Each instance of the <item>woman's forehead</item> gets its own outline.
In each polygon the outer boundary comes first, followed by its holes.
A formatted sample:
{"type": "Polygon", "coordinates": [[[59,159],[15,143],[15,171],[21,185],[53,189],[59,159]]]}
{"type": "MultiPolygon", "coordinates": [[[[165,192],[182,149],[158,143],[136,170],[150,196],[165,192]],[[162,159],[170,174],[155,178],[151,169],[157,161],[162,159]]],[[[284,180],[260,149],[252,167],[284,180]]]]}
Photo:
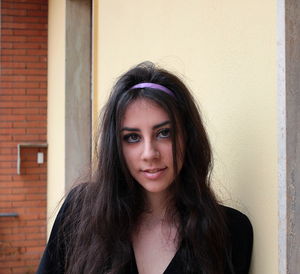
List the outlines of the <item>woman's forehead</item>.
{"type": "Polygon", "coordinates": [[[149,124],[153,123],[153,124],[162,122],[163,121],[170,120],[170,118],[167,112],[160,106],[155,102],[149,99],[147,99],[141,98],[134,101],[127,106],[125,110],[124,114],[122,118],[122,126],[126,125],[126,127],[129,123],[130,125],[147,123],[149,124]]]}

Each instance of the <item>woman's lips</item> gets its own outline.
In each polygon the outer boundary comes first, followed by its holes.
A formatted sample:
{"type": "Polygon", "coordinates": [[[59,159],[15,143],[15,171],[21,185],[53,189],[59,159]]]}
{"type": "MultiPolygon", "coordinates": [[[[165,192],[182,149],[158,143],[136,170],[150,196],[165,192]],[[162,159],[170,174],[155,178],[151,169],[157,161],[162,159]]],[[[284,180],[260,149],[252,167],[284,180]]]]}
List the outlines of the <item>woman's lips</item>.
{"type": "Polygon", "coordinates": [[[164,173],[167,168],[168,167],[164,167],[164,168],[146,169],[142,170],[143,173],[146,178],[149,179],[153,180],[157,179],[164,174],[164,173]]]}

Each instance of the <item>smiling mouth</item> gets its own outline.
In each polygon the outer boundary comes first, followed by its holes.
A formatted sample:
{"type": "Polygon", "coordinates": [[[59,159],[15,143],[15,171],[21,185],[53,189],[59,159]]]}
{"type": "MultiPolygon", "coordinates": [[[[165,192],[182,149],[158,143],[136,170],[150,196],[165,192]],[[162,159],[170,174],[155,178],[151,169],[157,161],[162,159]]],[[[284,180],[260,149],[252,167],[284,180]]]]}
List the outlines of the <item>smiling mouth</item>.
{"type": "Polygon", "coordinates": [[[148,169],[142,170],[142,172],[147,179],[151,180],[155,180],[160,178],[165,174],[165,170],[168,168],[166,167],[162,168],[148,169]]]}
{"type": "Polygon", "coordinates": [[[154,174],[161,171],[165,170],[167,167],[162,168],[150,169],[141,170],[144,172],[154,174]]]}

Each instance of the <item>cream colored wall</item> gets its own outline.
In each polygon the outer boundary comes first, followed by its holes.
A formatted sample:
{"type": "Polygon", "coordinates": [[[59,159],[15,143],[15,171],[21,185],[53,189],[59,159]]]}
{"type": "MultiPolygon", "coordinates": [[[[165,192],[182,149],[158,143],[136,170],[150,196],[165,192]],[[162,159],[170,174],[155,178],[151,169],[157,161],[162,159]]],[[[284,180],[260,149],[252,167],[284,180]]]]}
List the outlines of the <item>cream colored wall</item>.
{"type": "Polygon", "coordinates": [[[47,207],[48,223],[48,236],[56,214],[58,209],[58,204],[64,194],[65,188],[65,1],[59,0],[49,0],[48,37],[48,185],[47,207]]]}
{"type": "Polygon", "coordinates": [[[165,1],[157,0],[150,1],[132,0],[125,1],[109,0],[95,1],[95,108],[99,109],[103,104],[115,78],[130,67],[145,60],[150,60],[179,73],[194,92],[201,106],[214,149],[215,161],[214,183],[219,195],[226,203],[239,209],[248,215],[253,225],[255,234],[252,267],[252,273],[278,273],[277,166],[276,83],[276,1],[272,0],[217,1],[195,0],[184,1],[174,0],[165,1]]]}

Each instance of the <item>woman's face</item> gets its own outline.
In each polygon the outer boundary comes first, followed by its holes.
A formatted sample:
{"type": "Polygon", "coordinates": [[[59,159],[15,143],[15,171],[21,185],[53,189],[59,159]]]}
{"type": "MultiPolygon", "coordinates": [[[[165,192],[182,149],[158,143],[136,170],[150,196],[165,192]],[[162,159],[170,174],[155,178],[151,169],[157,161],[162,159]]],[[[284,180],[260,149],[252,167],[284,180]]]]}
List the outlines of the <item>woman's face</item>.
{"type": "MultiPolygon", "coordinates": [[[[126,110],[122,122],[121,127],[122,149],[127,166],[131,174],[139,184],[143,187],[147,194],[156,193],[164,193],[173,181],[175,175],[173,163],[172,142],[172,130],[170,120],[168,114],[160,107],[152,101],[145,99],[138,99],[129,105],[126,110]]],[[[182,166],[182,157],[177,158],[178,172],[182,166]]],[[[179,147],[182,147],[182,138],[178,137],[179,147]]]]}

